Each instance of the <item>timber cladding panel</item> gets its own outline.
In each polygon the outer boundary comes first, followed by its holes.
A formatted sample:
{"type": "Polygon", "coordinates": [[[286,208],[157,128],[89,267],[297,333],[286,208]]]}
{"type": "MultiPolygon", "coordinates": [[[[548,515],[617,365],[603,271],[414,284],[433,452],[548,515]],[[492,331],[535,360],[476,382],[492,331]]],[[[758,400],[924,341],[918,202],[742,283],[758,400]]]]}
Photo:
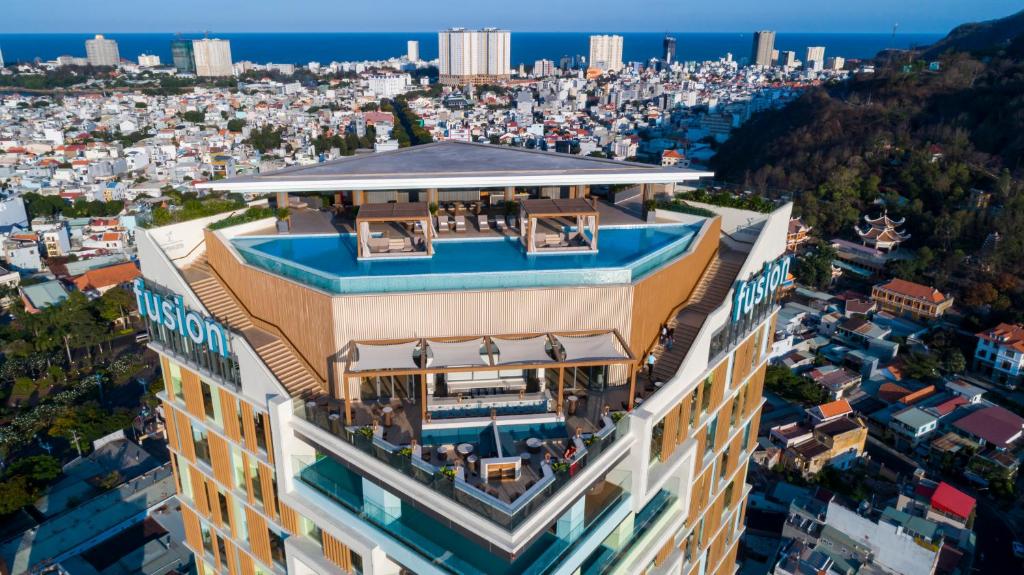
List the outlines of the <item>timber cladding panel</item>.
{"type": "Polygon", "coordinates": [[[201,383],[199,375],[185,367],[181,367],[181,380],[185,403],[187,409],[192,415],[201,420],[205,417],[204,401],[202,394],[201,383]]]}
{"type": "Polygon", "coordinates": [[[628,315],[631,304],[631,287],[626,284],[594,287],[549,288],[450,292],[402,293],[337,297],[334,301],[337,345],[340,351],[349,341],[429,337],[445,337],[574,331],[615,328],[628,340],[628,315]]]}
{"type": "Polygon", "coordinates": [[[237,443],[241,443],[241,431],[239,422],[238,401],[235,396],[223,388],[219,388],[220,402],[222,413],[223,425],[225,433],[231,440],[237,443]]]}
{"type": "Polygon", "coordinates": [[[352,567],[349,548],[336,538],[326,531],[322,533],[324,557],[345,571],[350,571],[352,567]]]}
{"type": "Polygon", "coordinates": [[[687,300],[700,280],[705,270],[712,261],[719,247],[721,220],[718,216],[707,221],[703,230],[703,235],[692,240],[697,243],[691,251],[673,263],[656,271],[637,283],[633,290],[632,326],[629,331],[628,341],[634,353],[639,356],[656,340],[661,325],[668,319],[673,310],[687,300]]]}
{"type": "Polygon", "coordinates": [[[300,284],[246,265],[236,257],[220,238],[210,231],[205,230],[207,261],[259,325],[260,320],[279,329],[313,368],[321,379],[327,380],[327,360],[336,350],[335,343],[330,336],[334,331],[331,296],[300,284]]]}
{"type": "Polygon", "coordinates": [[[754,357],[756,342],[756,334],[751,334],[744,342],[737,347],[734,353],[734,357],[732,373],[732,381],[731,386],[734,387],[743,381],[751,371],[752,364],[754,357]]]}
{"type": "Polygon", "coordinates": [[[272,564],[272,559],[267,524],[263,516],[251,508],[246,507],[246,524],[248,531],[250,546],[255,557],[263,563],[268,565],[272,564]]]}

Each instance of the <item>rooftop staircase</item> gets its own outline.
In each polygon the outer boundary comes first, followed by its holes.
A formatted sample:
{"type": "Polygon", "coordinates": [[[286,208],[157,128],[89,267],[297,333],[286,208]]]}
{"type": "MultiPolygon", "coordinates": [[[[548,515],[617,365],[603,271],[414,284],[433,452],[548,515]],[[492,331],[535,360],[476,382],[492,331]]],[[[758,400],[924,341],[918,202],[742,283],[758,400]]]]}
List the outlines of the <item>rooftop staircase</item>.
{"type": "Polygon", "coordinates": [[[204,254],[183,270],[183,274],[193,291],[212,316],[232,330],[242,334],[276,378],[285,388],[291,397],[304,398],[323,394],[327,388],[326,384],[275,327],[264,324],[257,326],[252,317],[211,268],[204,254]]]}
{"type": "Polygon", "coordinates": [[[669,327],[675,329],[674,343],[671,349],[657,342],[653,350],[656,357],[653,381],[667,381],[676,374],[709,314],[721,305],[732,286],[746,258],[746,253],[730,249],[722,244],[712,261],[705,270],[701,279],[690,296],[675,315],[667,323],[669,327]]]}

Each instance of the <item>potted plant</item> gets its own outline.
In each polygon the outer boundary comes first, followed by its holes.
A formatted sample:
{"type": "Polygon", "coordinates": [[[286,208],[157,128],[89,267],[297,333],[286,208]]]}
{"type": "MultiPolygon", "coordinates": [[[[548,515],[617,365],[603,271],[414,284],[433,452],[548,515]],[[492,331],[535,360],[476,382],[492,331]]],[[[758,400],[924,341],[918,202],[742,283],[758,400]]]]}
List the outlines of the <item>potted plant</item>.
{"type": "Polygon", "coordinates": [[[367,439],[372,439],[373,435],[373,431],[372,427],[368,426],[363,426],[357,429],[357,433],[361,436],[367,439]]]}
{"type": "Polygon", "coordinates": [[[428,206],[428,209],[431,216],[436,216],[438,210],[438,206],[437,202],[430,202],[428,206]]]}
{"type": "Polygon", "coordinates": [[[657,208],[657,204],[656,200],[652,199],[644,200],[644,212],[647,223],[655,223],[655,213],[657,208]]]}
{"type": "Polygon", "coordinates": [[[454,481],[456,475],[455,470],[453,467],[446,465],[439,469],[438,474],[449,479],[454,481]]]}
{"type": "Polygon", "coordinates": [[[399,455],[405,457],[411,457],[413,452],[412,448],[410,447],[404,447],[400,449],[399,449],[397,453],[399,455]]]}
{"type": "Polygon", "coordinates": [[[563,474],[568,472],[569,468],[569,464],[563,461],[559,461],[551,464],[551,468],[554,473],[559,474],[563,474]]]}
{"type": "Polygon", "coordinates": [[[276,225],[278,233],[287,233],[290,229],[290,212],[289,208],[278,208],[276,212],[277,221],[276,225]]]}

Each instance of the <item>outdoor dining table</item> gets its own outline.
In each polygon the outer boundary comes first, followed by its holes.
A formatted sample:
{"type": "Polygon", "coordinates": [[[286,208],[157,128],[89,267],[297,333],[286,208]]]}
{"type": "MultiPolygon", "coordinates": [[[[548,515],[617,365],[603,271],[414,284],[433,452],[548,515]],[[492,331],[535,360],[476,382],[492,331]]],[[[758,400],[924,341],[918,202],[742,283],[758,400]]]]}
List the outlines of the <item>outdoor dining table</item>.
{"type": "Polygon", "coordinates": [[[473,451],[473,445],[468,443],[461,443],[457,448],[457,452],[464,457],[470,455],[473,451]]]}
{"type": "Polygon", "coordinates": [[[541,440],[537,438],[531,437],[526,440],[526,445],[528,449],[531,453],[535,453],[539,452],[543,444],[541,440]]]}
{"type": "Polygon", "coordinates": [[[384,426],[389,427],[393,425],[393,415],[394,409],[390,406],[385,406],[382,410],[384,417],[384,426]]]}
{"type": "Polygon", "coordinates": [[[454,449],[454,446],[450,444],[445,444],[438,447],[437,452],[439,456],[443,459],[447,461],[449,458],[449,456],[454,449]]]}
{"type": "Polygon", "coordinates": [[[568,412],[570,415],[574,415],[577,409],[579,397],[575,395],[571,395],[567,397],[568,403],[568,412]]]}

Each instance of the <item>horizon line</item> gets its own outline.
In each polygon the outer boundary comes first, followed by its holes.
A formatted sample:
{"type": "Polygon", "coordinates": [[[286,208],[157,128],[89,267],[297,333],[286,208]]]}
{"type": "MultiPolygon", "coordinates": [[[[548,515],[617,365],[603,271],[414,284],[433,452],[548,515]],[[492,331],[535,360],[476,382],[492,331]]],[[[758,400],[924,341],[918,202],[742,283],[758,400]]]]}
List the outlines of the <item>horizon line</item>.
{"type": "MultiPolygon", "coordinates": [[[[23,36],[40,34],[63,35],[115,34],[138,35],[193,34],[356,34],[428,34],[439,33],[446,30],[397,30],[365,31],[343,30],[317,31],[219,31],[205,30],[179,31],[160,31],[138,32],[112,31],[96,32],[98,31],[14,32],[0,31],[0,35],[23,36]]],[[[581,30],[577,31],[555,30],[515,30],[499,27],[498,30],[505,30],[511,33],[548,34],[656,34],[660,35],[683,34],[708,35],[713,34],[752,34],[759,30],[745,31],[659,31],[637,30],[618,31],[602,30],[581,30]]],[[[890,35],[892,30],[880,31],[837,31],[771,30],[778,34],[852,35],[857,34],[870,35],[890,35]]],[[[949,31],[931,31],[901,30],[895,35],[908,34],[948,34],[949,31]]],[[[472,31],[478,28],[465,28],[472,31]]]]}

